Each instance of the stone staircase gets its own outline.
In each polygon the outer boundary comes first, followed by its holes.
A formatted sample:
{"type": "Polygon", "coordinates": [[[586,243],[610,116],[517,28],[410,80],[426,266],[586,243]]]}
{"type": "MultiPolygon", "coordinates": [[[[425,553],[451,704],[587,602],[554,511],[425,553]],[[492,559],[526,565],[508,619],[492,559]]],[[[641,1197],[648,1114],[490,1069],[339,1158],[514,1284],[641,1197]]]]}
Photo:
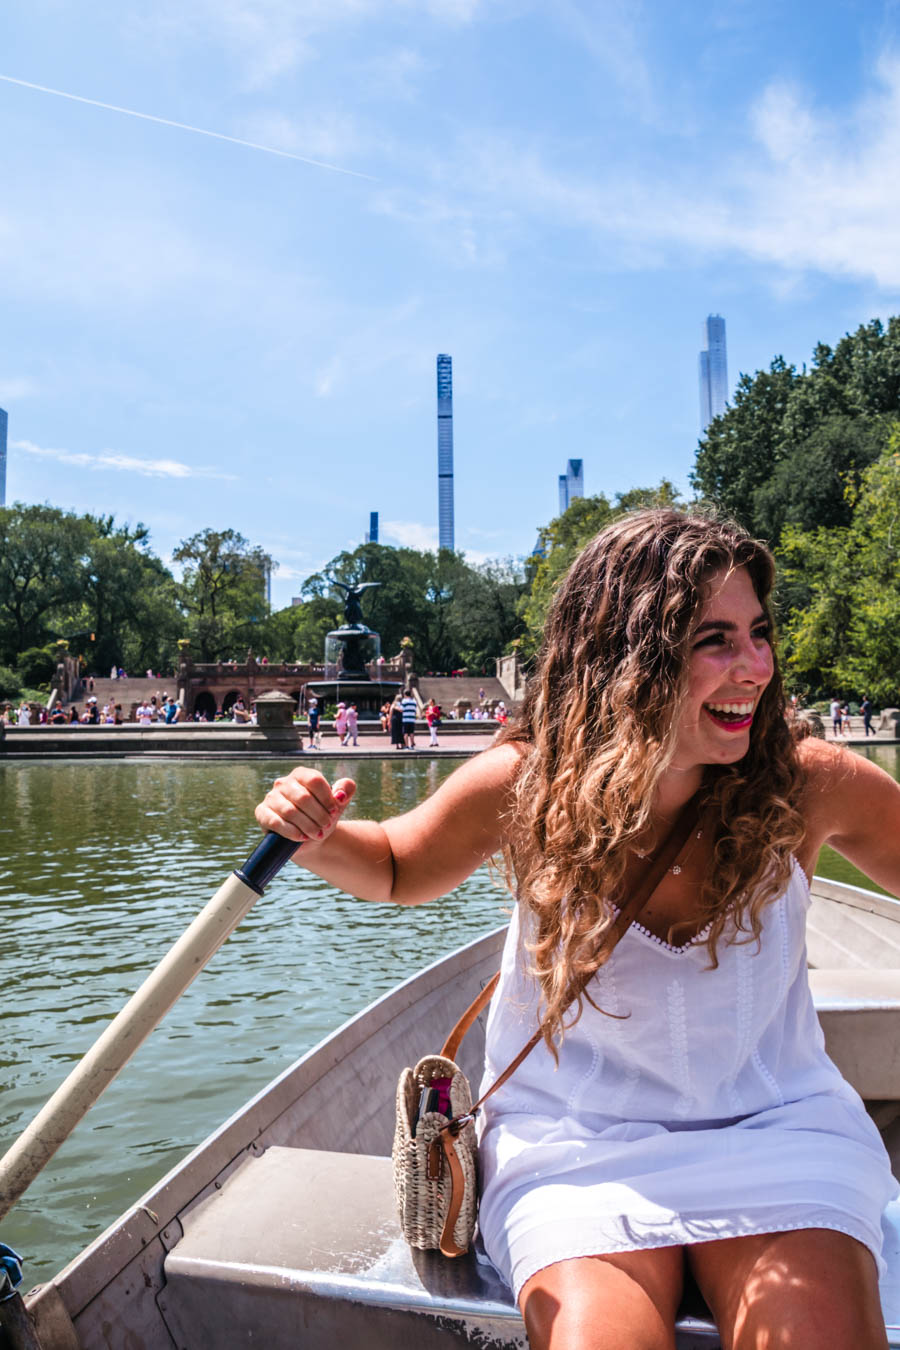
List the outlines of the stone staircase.
{"type": "Polygon", "coordinates": [[[93,681],[93,690],[89,688],[90,681],[86,678],[83,683],[81,696],[72,701],[80,707],[93,695],[101,706],[109,702],[121,704],[126,713],[132,703],[138,703],[155,695],[159,698],[164,692],[178,696],[177,679],[173,674],[159,678],[131,677],[116,679],[95,677],[93,681]]]}
{"type": "Polygon", "coordinates": [[[467,699],[473,708],[481,705],[480,691],[484,690],[485,702],[504,701],[509,708],[511,700],[498,679],[492,676],[474,677],[443,677],[419,676],[419,693],[424,705],[431,698],[435,699],[445,713],[453,707],[457,699],[467,699]]]}

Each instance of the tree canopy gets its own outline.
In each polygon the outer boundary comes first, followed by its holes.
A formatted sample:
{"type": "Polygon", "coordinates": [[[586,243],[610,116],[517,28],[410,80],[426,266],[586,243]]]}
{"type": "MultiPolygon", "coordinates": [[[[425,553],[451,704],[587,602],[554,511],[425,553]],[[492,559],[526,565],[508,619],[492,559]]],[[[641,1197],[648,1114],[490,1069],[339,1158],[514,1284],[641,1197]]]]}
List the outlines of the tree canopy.
{"type": "Polygon", "coordinates": [[[900,410],[900,317],[892,317],[886,327],[876,319],[845,336],[833,350],[823,342],[816,346],[810,367],[799,372],[778,355],[766,370],[740,376],[734,398],[724,413],[711,422],[699,444],[691,480],[698,493],[741,521],[751,532],[776,546],[787,523],[807,529],[848,525],[853,508],[844,488],[858,486],[862,471],[881,455],[900,410]]]}
{"type": "MultiPolygon", "coordinates": [[[[626,511],[683,503],[674,485],[666,478],[656,487],[581,498],[540,530],[537,549],[529,558],[471,562],[464,554],[366,544],[339,553],[301,585],[298,604],[269,614],[265,586],[275,563],[267,553],[234,530],[202,529],[177,545],[172,559],[183,570],[180,580],[153,553],[145,525],[118,525],[111,516],[79,515],[48,505],[17,505],[0,511],[0,664],[4,689],[46,679],[60,637],[97,672],[118,663],[134,669],[172,667],[179,639],[188,638],[195,660],[214,661],[241,655],[250,647],[273,660],[321,661],[326,633],[341,624],[344,599],[338,583],[380,582],[364,599],[365,622],[381,634],[383,655],[391,657],[410,639],[417,671],[490,670],[496,657],[513,648],[530,658],[540,643],[552,597],[578,552],[599,530],[626,511]]],[[[740,375],[731,405],[711,423],[698,446],[691,479],[700,501],[730,513],[774,547],[780,568],[777,598],[789,682],[813,695],[863,693],[900,705],[900,318],[863,324],[833,347],[821,342],[800,371],[777,355],[765,370],[740,375]]]]}

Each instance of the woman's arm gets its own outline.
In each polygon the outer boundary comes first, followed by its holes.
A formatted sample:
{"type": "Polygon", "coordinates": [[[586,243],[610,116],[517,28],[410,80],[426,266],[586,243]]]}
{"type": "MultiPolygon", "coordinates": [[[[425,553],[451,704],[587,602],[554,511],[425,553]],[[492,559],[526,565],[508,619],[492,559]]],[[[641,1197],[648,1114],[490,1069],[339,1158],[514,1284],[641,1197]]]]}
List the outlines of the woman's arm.
{"type": "Polygon", "coordinates": [[[874,763],[850,750],[809,737],[798,745],[798,754],[807,777],[802,807],[808,829],[803,861],[809,871],[814,865],[820,847],[827,843],[879,885],[895,896],[900,896],[900,785],[874,763]]]}
{"type": "Polygon", "coordinates": [[[255,811],[260,826],[303,843],[294,860],[344,891],[363,899],[411,905],[433,899],[453,889],[503,845],[506,813],[511,803],[511,793],[521,760],[521,750],[510,743],[484,752],[459,767],[434,794],[408,813],[380,823],[368,821],[342,822],[340,817],[356,790],[352,779],[339,779],[332,787],[321,774],[302,765],[276,784],[255,811]]]}

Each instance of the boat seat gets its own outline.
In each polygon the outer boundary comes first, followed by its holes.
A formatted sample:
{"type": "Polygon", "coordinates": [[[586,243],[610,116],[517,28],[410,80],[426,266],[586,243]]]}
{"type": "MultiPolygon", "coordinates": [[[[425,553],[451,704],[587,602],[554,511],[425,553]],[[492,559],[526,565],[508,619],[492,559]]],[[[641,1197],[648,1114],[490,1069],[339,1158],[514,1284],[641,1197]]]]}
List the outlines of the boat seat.
{"type": "Polygon", "coordinates": [[[900,970],[881,968],[836,969],[810,969],[809,977],[815,1005],[825,1037],[827,1051],[843,1074],[866,1101],[900,1101],[900,970]]]}
{"type": "MultiPolygon", "coordinates": [[[[401,1237],[394,1209],[390,1158],[273,1146],[242,1164],[218,1190],[182,1215],[183,1235],[164,1260],[166,1285],[157,1300],[179,1350],[248,1350],[340,1350],[365,1345],[366,1350],[456,1350],[461,1343],[497,1350],[528,1350],[524,1327],[510,1292],[491,1267],[471,1254],[456,1260],[411,1250],[401,1237]]],[[[881,1287],[890,1346],[900,1348],[900,1202],[890,1205],[885,1222],[885,1255],[889,1271],[881,1287]]],[[[677,1350],[715,1350],[720,1340],[695,1290],[679,1313],[677,1350]]]]}
{"type": "MultiPolygon", "coordinates": [[[[182,1350],[248,1350],[357,1350],[457,1350],[461,1343],[496,1350],[528,1350],[524,1326],[510,1291],[491,1268],[471,1254],[455,1260],[411,1250],[401,1237],[395,1213],[390,1158],[273,1146],[240,1166],[219,1190],[182,1215],[183,1235],[165,1258],[165,1286],[157,1299],[174,1342],[182,1350]]],[[[680,1350],[714,1350],[720,1341],[702,1305],[681,1310],[677,1343],[680,1350]]]]}

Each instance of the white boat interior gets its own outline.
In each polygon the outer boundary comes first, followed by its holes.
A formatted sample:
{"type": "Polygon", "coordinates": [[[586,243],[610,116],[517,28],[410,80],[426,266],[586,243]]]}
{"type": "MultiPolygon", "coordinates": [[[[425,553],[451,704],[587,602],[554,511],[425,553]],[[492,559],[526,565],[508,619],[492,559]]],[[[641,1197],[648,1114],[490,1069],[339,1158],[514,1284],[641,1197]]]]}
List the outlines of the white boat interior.
{"type": "MultiPolygon", "coordinates": [[[[411,1250],[403,1241],[394,1214],[390,1162],[395,1086],[401,1068],[438,1047],[457,1016],[498,967],[502,929],[447,957],[382,998],[291,1066],[196,1150],[54,1279],[27,1297],[44,1350],[177,1350],[332,1350],[342,1344],[376,1350],[449,1350],[462,1344],[489,1350],[528,1346],[524,1327],[507,1287],[473,1253],[455,1261],[411,1250]]],[[[900,901],[816,878],[808,934],[812,986],[829,1053],[864,1098],[900,1173],[900,901]]],[[[881,1291],[890,1344],[900,1348],[900,1203],[891,1208],[884,1247],[890,1270],[881,1291]]],[[[678,1324],[678,1350],[713,1350],[720,1342],[700,1299],[687,1297],[678,1324]]],[[[477,1025],[464,1043],[461,1061],[472,1081],[480,1078],[484,1029],[477,1025]]]]}

